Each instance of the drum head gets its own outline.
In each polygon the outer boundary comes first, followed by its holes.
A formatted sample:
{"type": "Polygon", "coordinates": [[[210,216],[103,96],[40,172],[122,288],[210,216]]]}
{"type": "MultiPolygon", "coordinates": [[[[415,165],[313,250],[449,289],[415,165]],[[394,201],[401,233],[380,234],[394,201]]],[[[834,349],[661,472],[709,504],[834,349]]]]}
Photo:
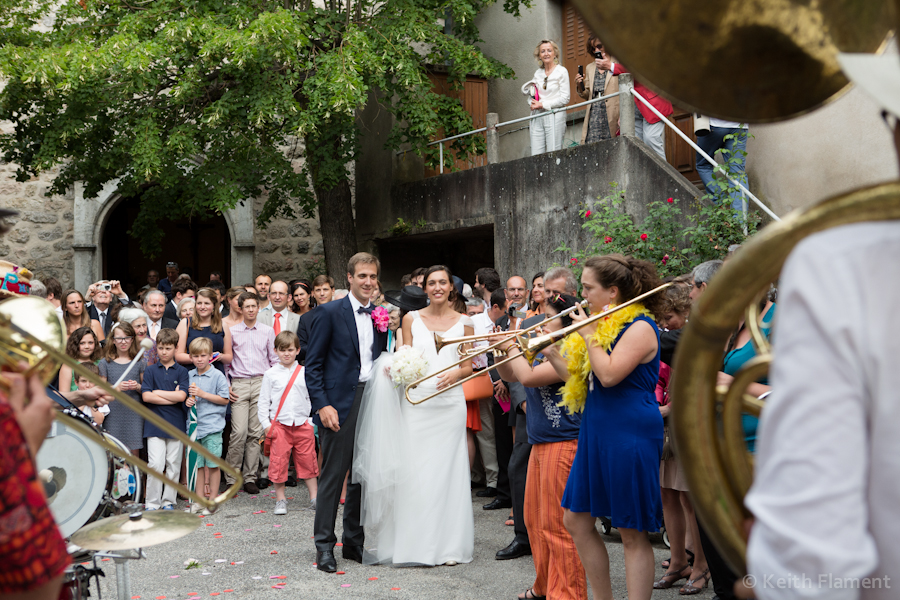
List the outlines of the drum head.
{"type": "Polygon", "coordinates": [[[109,478],[109,460],[106,451],[96,442],[73,430],[67,428],[63,422],[56,421],[37,455],[38,476],[44,484],[50,509],[63,536],[68,537],[89,521],[102,499],[109,478]]]}

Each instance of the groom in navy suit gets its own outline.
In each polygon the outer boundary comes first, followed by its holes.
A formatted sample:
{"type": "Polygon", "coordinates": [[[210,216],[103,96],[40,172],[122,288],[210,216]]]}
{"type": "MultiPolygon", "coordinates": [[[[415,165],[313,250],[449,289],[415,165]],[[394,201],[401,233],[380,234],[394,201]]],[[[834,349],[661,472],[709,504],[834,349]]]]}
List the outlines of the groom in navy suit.
{"type": "MultiPolygon", "coordinates": [[[[337,539],[334,530],[344,477],[352,465],[356,425],[365,384],[372,375],[373,363],[386,348],[387,333],[378,332],[371,317],[373,306],[369,299],[377,293],[380,262],[369,253],[357,253],[348,262],[348,278],[350,293],[343,299],[325,304],[308,313],[309,327],[309,340],[306,353],[305,378],[319,432],[323,462],[320,475],[314,526],[317,569],[331,573],[337,570],[334,548],[337,539]]],[[[349,483],[344,507],[342,556],[347,559],[362,563],[364,537],[360,516],[361,492],[359,484],[349,483]]]]}

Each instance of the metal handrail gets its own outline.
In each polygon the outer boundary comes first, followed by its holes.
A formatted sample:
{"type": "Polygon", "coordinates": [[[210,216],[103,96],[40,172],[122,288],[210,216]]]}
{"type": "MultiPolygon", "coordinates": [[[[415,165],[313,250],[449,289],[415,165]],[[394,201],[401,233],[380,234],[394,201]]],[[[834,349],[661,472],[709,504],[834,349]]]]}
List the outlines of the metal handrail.
{"type": "MultiPolygon", "coordinates": [[[[491,130],[495,130],[501,127],[515,124],[555,114],[561,111],[567,111],[612,98],[626,92],[620,91],[608,95],[602,96],[583,102],[568,106],[545,110],[539,113],[497,124],[491,127],[483,127],[460,134],[437,140],[428,143],[427,146],[439,144],[439,157],[440,173],[444,174],[443,153],[443,143],[491,130]]],[[[406,152],[404,151],[397,151],[397,156],[406,152]]]]}
{"type": "MultiPolygon", "coordinates": [[[[639,93],[635,89],[631,89],[631,93],[644,104],[669,127],[672,129],[707,161],[715,167],[721,166],[713,158],[704,151],[695,143],[680,129],[664,116],[646,99],[639,93]]],[[[776,221],[782,220],[765,205],[742,184],[730,176],[725,172],[723,172],[724,176],[731,182],[738,187],[762,209],[767,214],[776,221]]]]}

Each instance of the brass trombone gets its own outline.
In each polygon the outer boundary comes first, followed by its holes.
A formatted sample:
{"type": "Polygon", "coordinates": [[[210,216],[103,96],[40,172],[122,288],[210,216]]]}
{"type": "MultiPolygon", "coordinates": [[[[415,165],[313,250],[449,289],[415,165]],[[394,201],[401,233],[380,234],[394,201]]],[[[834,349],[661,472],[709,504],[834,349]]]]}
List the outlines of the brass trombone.
{"type": "Polygon", "coordinates": [[[528,364],[532,364],[537,355],[544,349],[568,336],[572,333],[615,312],[662,291],[674,284],[672,282],[666,283],[614,307],[608,310],[589,317],[583,321],[575,323],[561,330],[535,338],[529,338],[521,335],[517,335],[517,343],[528,364]]]}
{"type": "Polygon", "coordinates": [[[37,374],[46,385],[51,381],[62,364],[68,364],[79,377],[83,377],[132,410],[217,466],[234,479],[234,484],[213,500],[202,497],[186,487],[149,467],[146,462],[105,439],[85,423],[58,411],[55,418],[64,422],[67,427],[77,431],[149,476],[159,479],[193,501],[212,511],[237,493],[243,482],[242,475],[223,459],[213,455],[197,441],[192,441],[184,432],[171,425],[162,418],[85,368],[76,360],[62,352],[65,342],[64,325],[50,302],[33,295],[0,302],[0,363],[5,371],[21,372],[26,376],[37,374]],[[47,340],[45,341],[25,329],[26,325],[47,340]],[[20,365],[24,361],[28,366],[23,372],[20,365]]]}

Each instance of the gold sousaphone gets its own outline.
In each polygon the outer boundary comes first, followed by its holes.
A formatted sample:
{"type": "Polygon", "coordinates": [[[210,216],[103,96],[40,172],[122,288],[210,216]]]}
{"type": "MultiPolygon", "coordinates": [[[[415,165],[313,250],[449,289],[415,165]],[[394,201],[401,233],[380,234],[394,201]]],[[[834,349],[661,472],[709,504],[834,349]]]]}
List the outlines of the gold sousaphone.
{"type": "MultiPolygon", "coordinates": [[[[35,374],[46,384],[50,383],[62,364],[68,364],[79,376],[87,379],[124,405],[184,444],[188,448],[214,463],[224,472],[234,478],[234,484],[212,501],[203,497],[179,483],[152,469],[144,461],[105,439],[84,422],[60,412],[56,412],[56,418],[64,422],[66,426],[77,431],[143,472],[162,481],[193,501],[213,511],[236,494],[243,482],[241,474],[221,458],[214,456],[197,441],[193,441],[181,430],[172,426],[162,418],[85,368],[76,360],[65,354],[64,349],[66,341],[65,328],[52,303],[34,296],[22,296],[0,302],[0,368],[5,372],[20,372],[27,376],[35,374]]],[[[0,387],[7,387],[3,379],[0,373],[0,387]]]]}
{"type": "MultiPolygon", "coordinates": [[[[837,97],[850,86],[837,61],[838,52],[876,52],[883,49],[896,15],[895,3],[881,0],[724,0],[715,3],[701,0],[573,0],[613,57],[629,68],[644,84],[692,111],[745,123],[776,121],[809,112],[837,97]]],[[[900,218],[900,183],[890,183],[845,194],[791,214],[757,234],[719,272],[694,306],[680,341],[674,367],[672,424],[679,462],[684,469],[698,518],[725,559],[737,573],[747,572],[743,498],[752,483],[753,463],[742,438],[741,412],[759,415],[765,404],[746,393],[746,386],[765,374],[772,359],[771,349],[756,325],[758,316],[754,306],[778,275],[790,251],[806,236],[839,225],[900,218]],[[743,315],[758,356],[744,366],[728,388],[715,386],[725,344],[743,315]]]]}

